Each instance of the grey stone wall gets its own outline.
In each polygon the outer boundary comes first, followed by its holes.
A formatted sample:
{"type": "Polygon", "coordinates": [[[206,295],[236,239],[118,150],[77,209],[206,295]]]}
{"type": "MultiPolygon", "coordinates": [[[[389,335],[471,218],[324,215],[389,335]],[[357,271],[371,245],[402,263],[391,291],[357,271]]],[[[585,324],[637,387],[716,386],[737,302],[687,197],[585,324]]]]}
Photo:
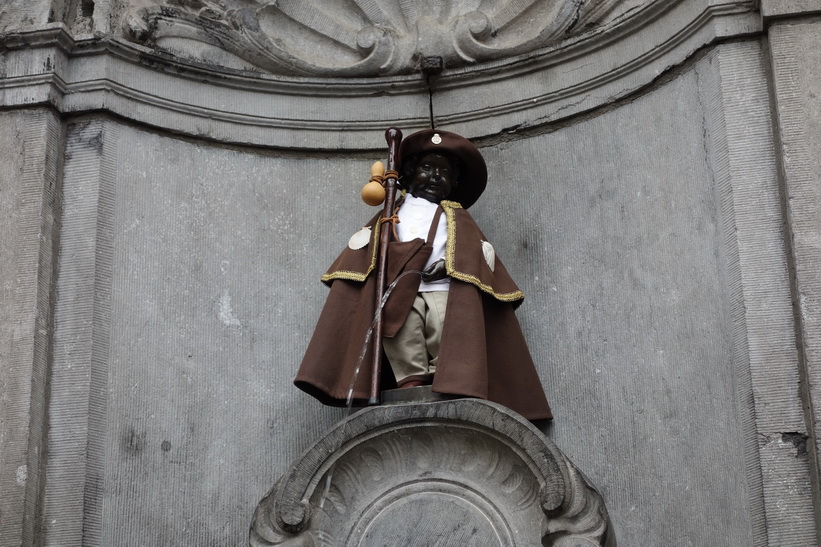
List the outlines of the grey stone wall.
{"type": "Polygon", "coordinates": [[[711,545],[714,530],[695,527],[695,522],[708,519],[725,530],[725,545],[752,544],[749,498],[733,369],[730,304],[725,296],[726,274],[720,259],[724,253],[720,209],[705,152],[703,125],[691,121],[706,114],[699,102],[699,77],[710,70],[703,60],[670,83],[618,109],[556,132],[518,142],[486,154],[497,181],[503,176],[509,183],[476,212],[485,226],[501,201],[520,220],[515,230],[500,219],[491,233],[504,235],[498,247],[515,251],[508,257],[528,297],[519,314],[544,377],[544,383],[557,417],[550,435],[603,491],[621,543],[627,545],[711,545]],[[522,173],[507,167],[530,163],[535,176],[529,184],[521,184],[522,173]],[[659,528],[645,523],[662,521],[669,524],[659,528]],[[514,198],[505,204],[505,190],[514,198]]]}
{"type": "MultiPolygon", "coordinates": [[[[276,77],[188,61],[121,38],[121,21],[137,3],[60,4],[55,22],[10,10],[0,13],[3,34],[0,193],[0,545],[242,545],[256,504],[299,453],[346,413],[323,407],[290,384],[327,292],[317,280],[351,235],[374,213],[357,197],[372,162],[383,157],[382,132],[393,123],[408,133],[427,124],[428,89],[417,74],[372,78],[276,77]]],[[[784,8],[776,2],[694,2],[623,2],[610,19],[580,38],[509,61],[457,68],[435,80],[434,108],[439,126],[474,138],[490,166],[489,189],[471,210],[527,297],[518,313],[556,419],[546,432],[601,491],[621,545],[809,545],[817,543],[819,513],[817,315],[818,161],[814,152],[818,25],[811,12],[784,8]]]]}

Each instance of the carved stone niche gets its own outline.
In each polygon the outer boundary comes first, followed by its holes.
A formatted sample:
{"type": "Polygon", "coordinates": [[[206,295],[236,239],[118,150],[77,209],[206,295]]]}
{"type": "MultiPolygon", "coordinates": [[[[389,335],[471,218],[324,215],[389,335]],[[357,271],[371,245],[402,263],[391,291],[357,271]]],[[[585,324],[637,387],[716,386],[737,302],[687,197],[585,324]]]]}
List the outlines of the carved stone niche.
{"type": "Polygon", "coordinates": [[[256,509],[250,532],[250,546],[294,545],[361,546],[389,545],[556,546],[616,546],[615,538],[602,497],[557,447],[524,418],[500,405],[478,399],[460,399],[426,403],[406,403],[367,408],[344,420],[308,449],[274,486],[256,509]]]}
{"type": "MultiPolygon", "coordinates": [[[[164,0],[145,7],[134,6],[122,23],[125,39],[153,48],[175,51],[184,56],[211,59],[227,51],[241,61],[238,67],[291,76],[361,77],[412,73],[418,70],[419,58],[431,55],[442,56],[448,69],[510,57],[550,46],[586,32],[601,24],[614,9],[629,3],[624,0],[597,0],[593,2],[574,0],[498,0],[483,3],[461,0],[437,0],[433,2],[409,2],[401,0],[351,0],[344,2],[329,2],[321,0],[164,0]]],[[[230,58],[222,56],[221,61],[230,63],[230,58]]]]}

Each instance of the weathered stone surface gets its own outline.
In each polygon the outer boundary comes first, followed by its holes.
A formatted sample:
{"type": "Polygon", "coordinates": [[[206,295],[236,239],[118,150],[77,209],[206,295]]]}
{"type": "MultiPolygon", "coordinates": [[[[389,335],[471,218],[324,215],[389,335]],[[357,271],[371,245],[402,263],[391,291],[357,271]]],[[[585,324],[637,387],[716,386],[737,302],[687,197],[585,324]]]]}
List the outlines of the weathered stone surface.
{"type": "Polygon", "coordinates": [[[250,544],[254,547],[316,543],[331,545],[537,545],[617,545],[603,500],[559,449],[525,419],[499,405],[480,400],[463,399],[451,401],[395,404],[368,408],[343,421],[306,450],[258,505],[251,527],[250,544]]]}
{"type": "Polygon", "coordinates": [[[59,0],[28,0],[24,2],[18,1],[4,2],[0,9],[0,33],[21,31],[45,27],[50,21],[56,21],[54,7],[57,6],[59,12],[64,3],[59,0]]]}
{"type": "Polygon", "coordinates": [[[113,195],[116,179],[115,156],[111,152],[114,128],[107,129],[102,121],[92,120],[69,125],[66,132],[64,182],[61,241],[57,277],[49,417],[47,479],[44,491],[44,513],[46,517],[41,530],[47,544],[102,544],[101,498],[106,484],[104,470],[107,434],[111,313],[111,297],[113,217],[113,195]]]}
{"type": "MultiPolygon", "coordinates": [[[[794,345],[790,329],[790,302],[783,255],[766,258],[783,244],[778,217],[778,190],[767,111],[762,50],[754,43],[719,48],[678,75],[675,80],[614,110],[559,131],[484,149],[493,182],[473,213],[488,232],[504,239],[493,241],[528,297],[519,313],[533,352],[556,417],[550,436],[601,489],[620,540],[632,545],[710,545],[716,540],[698,526],[644,527],[635,520],[636,510],[646,513],[649,522],[681,522],[680,502],[687,505],[687,519],[709,521],[726,532],[723,545],[760,545],[755,523],[764,514],[757,432],[751,421],[753,391],[760,387],[742,383],[752,364],[740,346],[749,338],[754,341],[756,370],[772,387],[765,405],[778,400],[778,413],[761,412],[776,427],[795,427],[800,414],[794,345]],[[744,265],[755,264],[745,297],[739,299],[737,274],[728,258],[726,233],[736,235],[736,227],[724,226],[725,218],[725,176],[736,176],[749,185],[740,199],[746,216],[744,265]],[[739,147],[712,153],[729,104],[738,107],[727,130],[739,147]],[[737,318],[745,299],[756,312],[750,327],[737,318]],[[528,229],[515,231],[502,219],[514,215],[528,229]],[[538,166],[537,174],[516,175],[520,164],[538,166]],[[584,435],[593,435],[592,448],[579,448],[584,435]]],[[[800,486],[794,490],[777,478],[771,484],[795,504],[810,504],[805,463],[777,437],[770,446],[797,476],[800,486]]]]}
{"type": "Polygon", "coordinates": [[[321,408],[290,384],[325,291],[315,277],[337,242],[316,232],[320,219],[340,216],[339,204],[323,199],[306,215],[306,201],[333,191],[359,201],[360,168],[374,160],[363,158],[282,155],[266,151],[222,149],[141,130],[110,120],[91,119],[69,124],[66,136],[65,199],[55,315],[48,485],[45,494],[45,536],[53,545],[86,539],[101,545],[232,545],[245,540],[249,514],[270,485],[259,469],[285,469],[301,450],[341,416],[340,410],[321,408]]]}
{"type": "MultiPolygon", "coordinates": [[[[821,138],[821,103],[817,83],[821,77],[821,23],[815,18],[803,22],[794,20],[770,26],[769,32],[776,110],[776,124],[780,147],[777,151],[784,186],[794,277],[793,295],[795,302],[799,327],[800,369],[807,427],[784,433],[797,443],[808,443],[807,455],[812,466],[816,500],[821,500],[821,389],[821,273],[821,258],[819,254],[821,239],[821,187],[819,181],[821,162],[817,144],[821,138]]],[[[821,528],[821,503],[815,503],[816,523],[821,528]]]]}
{"type": "Polygon", "coordinates": [[[59,214],[59,178],[60,125],[54,113],[42,109],[0,113],[0,153],[3,159],[0,171],[0,546],[33,545],[41,509],[44,456],[44,437],[47,427],[46,413],[50,355],[50,339],[53,299],[52,291],[56,224],[59,214]]]}
{"type": "Polygon", "coordinates": [[[708,112],[717,113],[704,120],[708,138],[706,151],[711,157],[722,218],[729,299],[734,326],[733,349],[746,452],[750,459],[757,450],[761,480],[755,466],[748,465],[747,477],[753,510],[759,503],[766,517],[766,524],[754,521],[755,542],[772,544],[809,545],[816,541],[812,511],[812,476],[807,454],[784,433],[805,434],[807,427],[802,410],[800,358],[795,347],[794,311],[791,304],[788,259],[782,215],[782,205],[776,168],[775,141],[770,121],[772,114],[767,104],[766,69],[762,50],[755,44],[722,48],[719,55],[710,56],[712,70],[701,73],[704,90],[702,99],[708,112]]]}
{"type": "Polygon", "coordinates": [[[761,15],[766,18],[802,15],[812,15],[821,13],[821,5],[815,0],[761,0],[761,15]]]}

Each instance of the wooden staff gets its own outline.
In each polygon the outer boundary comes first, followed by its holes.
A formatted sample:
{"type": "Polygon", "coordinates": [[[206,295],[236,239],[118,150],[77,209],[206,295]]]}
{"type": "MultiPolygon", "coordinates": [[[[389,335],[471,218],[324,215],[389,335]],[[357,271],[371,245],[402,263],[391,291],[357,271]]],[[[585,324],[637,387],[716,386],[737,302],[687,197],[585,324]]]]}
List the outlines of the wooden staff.
{"type": "Polygon", "coordinates": [[[386,130],[385,136],[388,146],[387,168],[384,183],[386,194],[383,211],[379,245],[376,285],[376,305],[378,309],[375,322],[372,342],[373,352],[373,361],[370,398],[368,404],[377,406],[380,402],[380,382],[382,366],[382,349],[383,313],[380,304],[384,295],[387,283],[387,270],[388,248],[392,231],[391,219],[394,215],[395,199],[398,181],[398,177],[396,173],[399,147],[402,139],[402,134],[400,130],[392,127],[386,130]]]}

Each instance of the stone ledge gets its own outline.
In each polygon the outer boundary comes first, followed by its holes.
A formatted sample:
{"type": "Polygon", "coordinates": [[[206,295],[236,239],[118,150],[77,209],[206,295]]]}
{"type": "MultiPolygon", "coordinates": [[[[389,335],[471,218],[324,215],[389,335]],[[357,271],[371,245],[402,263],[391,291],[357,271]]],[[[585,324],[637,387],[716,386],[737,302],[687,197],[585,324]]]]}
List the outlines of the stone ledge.
{"type": "Polygon", "coordinates": [[[761,11],[762,17],[766,20],[776,18],[798,16],[809,16],[821,14],[821,4],[816,0],[761,0],[761,11]]]}

